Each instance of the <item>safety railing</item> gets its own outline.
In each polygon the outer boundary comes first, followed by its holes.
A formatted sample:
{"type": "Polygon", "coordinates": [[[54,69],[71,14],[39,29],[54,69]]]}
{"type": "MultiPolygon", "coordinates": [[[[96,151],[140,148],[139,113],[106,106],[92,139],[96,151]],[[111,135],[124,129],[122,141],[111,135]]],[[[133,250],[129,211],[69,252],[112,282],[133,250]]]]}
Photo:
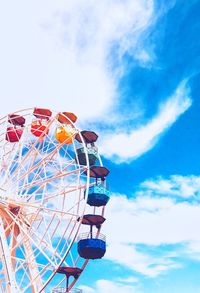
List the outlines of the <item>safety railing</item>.
{"type": "Polygon", "coordinates": [[[52,293],[83,293],[83,291],[82,290],[77,288],[71,289],[71,290],[67,292],[66,289],[67,288],[61,287],[53,289],[52,293]]]}
{"type": "MultiPolygon", "coordinates": [[[[86,233],[82,233],[78,236],[77,241],[83,240],[86,239],[91,239],[91,234],[92,233],[88,232],[86,233]]],[[[96,237],[94,236],[92,237],[93,239],[97,239],[101,240],[106,241],[106,236],[103,234],[99,233],[100,234],[96,237]]]]}

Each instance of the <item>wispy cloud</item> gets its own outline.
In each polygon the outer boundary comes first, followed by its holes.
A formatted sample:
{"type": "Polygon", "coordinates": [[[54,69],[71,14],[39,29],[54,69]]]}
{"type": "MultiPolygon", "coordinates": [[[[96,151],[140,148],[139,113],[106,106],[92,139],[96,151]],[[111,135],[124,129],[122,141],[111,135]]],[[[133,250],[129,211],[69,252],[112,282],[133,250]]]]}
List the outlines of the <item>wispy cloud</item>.
{"type": "Polygon", "coordinates": [[[151,195],[156,196],[156,195],[161,196],[168,196],[166,197],[172,196],[176,198],[181,198],[184,200],[188,199],[191,200],[199,200],[200,198],[200,176],[193,176],[195,175],[187,176],[177,175],[173,175],[168,178],[164,178],[160,176],[156,178],[144,181],[140,186],[141,191],[137,193],[138,197],[140,193],[144,193],[145,191],[145,194],[151,196],[151,195]]]}
{"type": "Polygon", "coordinates": [[[102,279],[98,281],[97,280],[95,287],[95,289],[93,289],[87,286],[80,286],[80,289],[84,290],[84,293],[114,293],[118,292],[129,293],[139,293],[138,289],[135,287],[131,285],[129,285],[123,284],[117,281],[113,281],[102,279]]]}
{"type": "Polygon", "coordinates": [[[164,256],[160,257],[152,255],[143,249],[143,252],[139,251],[135,248],[133,244],[123,243],[118,244],[114,243],[108,247],[108,252],[107,250],[106,258],[114,262],[124,266],[128,268],[133,271],[138,272],[149,277],[156,277],[162,273],[170,269],[180,267],[170,256],[164,256]]]}
{"type": "Polygon", "coordinates": [[[56,110],[75,111],[81,120],[99,117],[111,107],[114,102],[115,91],[118,80],[113,77],[108,60],[113,45],[117,45],[119,49],[118,58],[121,66],[120,56],[135,46],[140,35],[148,26],[153,13],[153,0],[137,1],[126,0],[122,1],[106,0],[98,1],[91,0],[65,1],[61,0],[55,1],[31,1],[27,4],[26,0],[22,0],[17,3],[13,2],[10,10],[10,4],[6,2],[2,5],[0,13],[0,30],[1,38],[0,61],[1,65],[0,72],[1,85],[0,92],[0,97],[4,99],[4,107],[1,111],[1,115],[22,108],[28,108],[33,105],[53,108],[56,110]]]}
{"type": "Polygon", "coordinates": [[[172,199],[166,198],[160,198],[151,196],[139,195],[141,196],[135,199],[129,199],[124,196],[117,196],[112,198],[108,211],[111,215],[105,224],[106,230],[108,234],[108,240],[115,243],[133,243],[138,244],[143,243],[147,245],[152,245],[173,244],[190,241],[190,240],[199,241],[200,237],[197,232],[194,224],[200,221],[200,208],[198,204],[191,204],[188,202],[176,202],[172,199]],[[117,229],[112,230],[111,238],[109,238],[109,227],[117,227],[117,229]],[[130,234],[130,230],[134,232],[130,234]],[[118,232],[120,229],[120,235],[118,232]]]}
{"type": "Polygon", "coordinates": [[[154,146],[165,132],[167,130],[171,127],[184,112],[188,110],[192,103],[190,96],[189,90],[186,84],[186,81],[183,81],[177,88],[174,94],[164,103],[160,105],[160,109],[153,119],[147,123],[134,130],[129,133],[126,132],[126,126],[124,129],[120,129],[120,133],[117,129],[117,124],[116,127],[116,133],[110,133],[105,136],[101,141],[101,151],[105,157],[112,159],[116,159],[114,161],[118,163],[125,162],[129,162],[135,158],[140,156],[154,147],[154,146]]]}
{"type": "Polygon", "coordinates": [[[129,269],[151,277],[155,277],[171,269],[177,268],[181,266],[180,257],[183,255],[189,258],[200,259],[200,237],[198,231],[198,227],[194,224],[200,222],[200,208],[198,202],[182,201],[176,201],[177,197],[185,199],[193,198],[199,190],[199,177],[191,176],[186,177],[175,175],[166,180],[162,178],[153,180],[147,180],[140,185],[138,190],[133,198],[128,198],[124,195],[119,194],[112,197],[107,209],[109,216],[104,226],[104,230],[107,235],[108,243],[106,258],[113,262],[129,268],[129,269]]]}

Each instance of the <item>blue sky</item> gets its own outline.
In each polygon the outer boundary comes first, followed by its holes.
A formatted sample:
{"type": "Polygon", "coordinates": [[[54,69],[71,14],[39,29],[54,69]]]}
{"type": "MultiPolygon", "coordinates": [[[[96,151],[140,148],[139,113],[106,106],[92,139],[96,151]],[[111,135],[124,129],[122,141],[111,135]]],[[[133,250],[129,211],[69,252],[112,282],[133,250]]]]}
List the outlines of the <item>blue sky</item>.
{"type": "Polygon", "coordinates": [[[111,186],[112,196],[106,211],[107,220],[103,228],[108,240],[107,254],[102,261],[91,261],[77,284],[86,293],[113,293],[119,291],[125,293],[173,293],[187,293],[200,291],[199,271],[200,267],[200,238],[199,234],[200,212],[199,200],[200,192],[200,179],[199,170],[200,154],[199,149],[200,137],[199,124],[200,102],[199,95],[200,41],[199,37],[200,25],[200,1],[159,0],[89,1],[29,1],[1,1],[0,22],[1,45],[0,50],[0,97],[2,104],[0,111],[1,115],[26,107],[38,106],[75,112],[79,118],[79,127],[94,129],[99,135],[98,145],[105,165],[110,169],[109,181],[111,186]]]}

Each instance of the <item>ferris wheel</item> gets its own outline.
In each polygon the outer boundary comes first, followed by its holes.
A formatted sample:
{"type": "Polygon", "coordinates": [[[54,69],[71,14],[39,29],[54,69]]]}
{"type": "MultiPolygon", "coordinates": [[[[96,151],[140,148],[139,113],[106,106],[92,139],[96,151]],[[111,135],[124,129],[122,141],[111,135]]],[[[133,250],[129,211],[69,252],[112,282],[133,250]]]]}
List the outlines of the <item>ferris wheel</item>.
{"type": "Polygon", "coordinates": [[[0,289],[0,293],[72,292],[74,285],[86,266],[89,259],[98,259],[104,256],[106,249],[105,236],[100,233],[101,226],[105,220],[104,215],[104,210],[110,195],[105,180],[110,171],[103,166],[96,145],[98,136],[95,132],[87,130],[81,131],[74,125],[77,119],[75,114],[68,112],[55,113],[48,109],[34,108],[19,111],[8,115],[0,119],[0,289]]]}

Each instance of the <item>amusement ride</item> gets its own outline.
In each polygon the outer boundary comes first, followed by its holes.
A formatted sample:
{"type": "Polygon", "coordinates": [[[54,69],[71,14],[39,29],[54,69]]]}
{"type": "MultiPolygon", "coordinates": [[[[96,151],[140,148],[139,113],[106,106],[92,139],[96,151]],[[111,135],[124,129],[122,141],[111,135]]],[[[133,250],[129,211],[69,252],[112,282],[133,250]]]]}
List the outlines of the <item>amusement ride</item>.
{"type": "Polygon", "coordinates": [[[96,144],[98,136],[95,132],[88,130],[80,131],[75,124],[77,119],[76,115],[70,112],[54,112],[48,109],[40,108],[31,108],[10,114],[0,119],[0,266],[0,293],[35,293],[44,292],[48,293],[81,292],[81,290],[74,288],[75,283],[83,272],[89,260],[102,258],[106,251],[106,243],[105,236],[100,233],[101,227],[105,220],[104,213],[105,207],[109,200],[110,194],[106,181],[109,170],[103,166],[96,144]]]}

